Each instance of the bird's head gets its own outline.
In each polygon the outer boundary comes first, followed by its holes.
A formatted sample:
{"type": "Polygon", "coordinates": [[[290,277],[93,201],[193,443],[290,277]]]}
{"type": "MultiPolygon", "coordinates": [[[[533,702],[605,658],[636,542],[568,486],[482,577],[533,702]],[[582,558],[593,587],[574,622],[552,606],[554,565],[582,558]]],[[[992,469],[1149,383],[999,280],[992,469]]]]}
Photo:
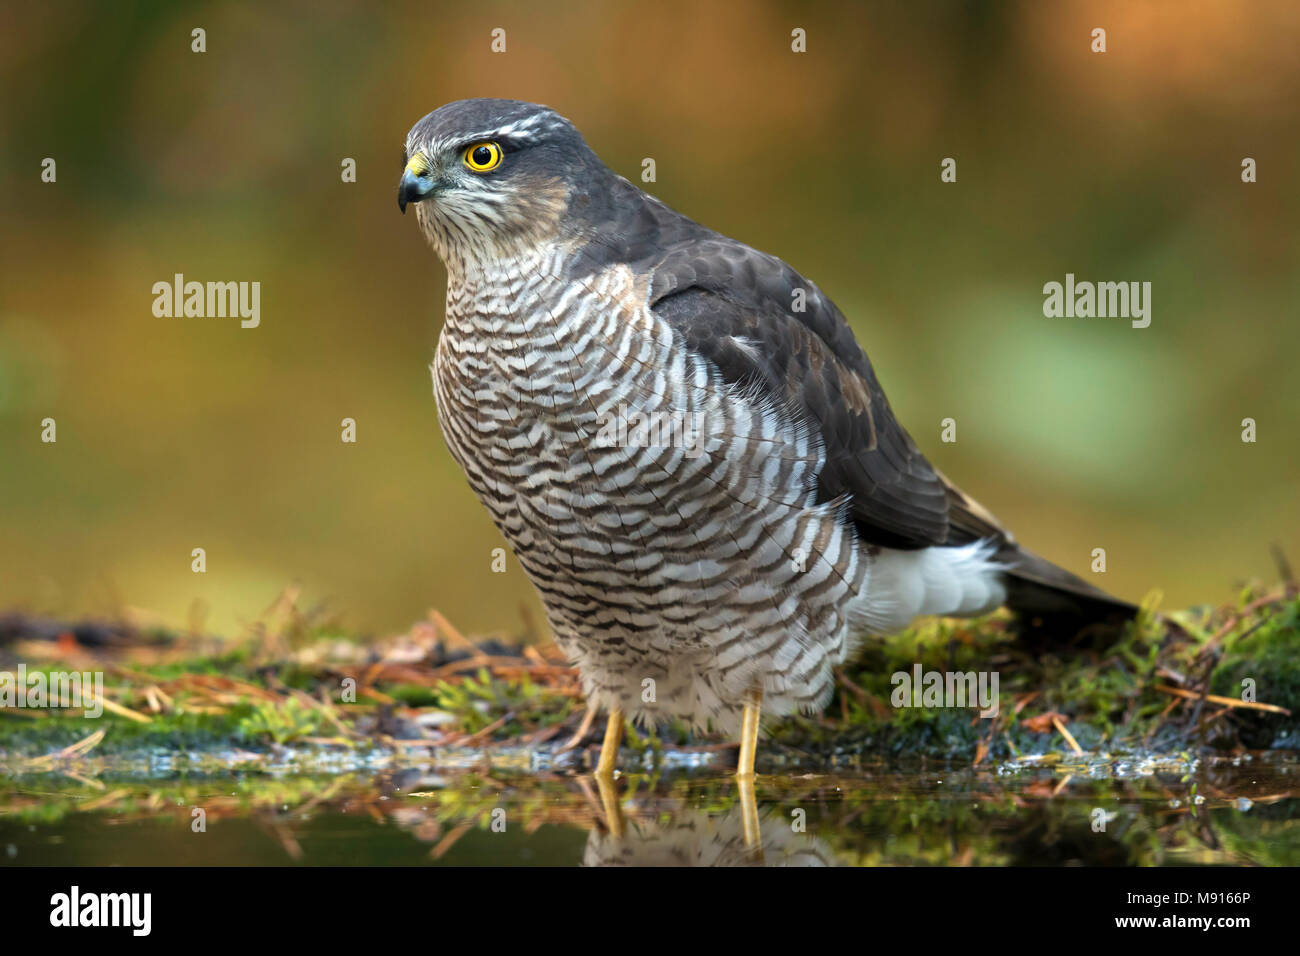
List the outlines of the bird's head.
{"type": "Polygon", "coordinates": [[[402,211],[414,203],[421,229],[449,269],[525,253],[556,238],[574,194],[588,188],[603,167],[572,124],[551,109],[531,103],[497,99],[471,99],[450,103],[432,112],[416,123],[407,136],[397,200],[402,211]]]}

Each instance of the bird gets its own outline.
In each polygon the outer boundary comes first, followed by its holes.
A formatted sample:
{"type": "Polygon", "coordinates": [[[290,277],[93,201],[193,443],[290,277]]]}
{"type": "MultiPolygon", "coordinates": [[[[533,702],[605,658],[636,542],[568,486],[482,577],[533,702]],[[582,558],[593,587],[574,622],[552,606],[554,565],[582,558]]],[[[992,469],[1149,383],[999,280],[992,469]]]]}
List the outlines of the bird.
{"type": "Polygon", "coordinates": [[[836,670],[870,637],[899,631],[921,615],[974,616],[1006,605],[1023,620],[1081,623],[1131,614],[1134,608],[1022,547],[993,515],[930,464],[895,416],[873,368],[844,316],[823,290],[785,262],[695,222],[605,166],[571,121],[548,107],[517,100],[478,98],[450,102],[418,120],[405,138],[397,205],[414,207],[420,231],[446,269],[445,317],[431,366],[438,421],[447,446],[540,596],[555,643],[577,667],[588,705],[608,713],[596,776],[612,779],[625,720],[652,725],[674,720],[740,738],[737,777],[752,779],[762,719],[822,710],[832,697],[836,670]]]}
{"type": "Polygon", "coordinates": [[[757,865],[791,867],[834,867],[843,864],[826,840],[792,825],[788,816],[781,808],[771,808],[759,818],[757,841],[764,851],[756,856],[744,809],[733,806],[721,813],[711,808],[703,809],[681,801],[658,798],[654,794],[640,795],[640,805],[623,823],[623,831],[615,833],[593,826],[588,836],[582,862],[583,867],[747,867],[757,865]]]}

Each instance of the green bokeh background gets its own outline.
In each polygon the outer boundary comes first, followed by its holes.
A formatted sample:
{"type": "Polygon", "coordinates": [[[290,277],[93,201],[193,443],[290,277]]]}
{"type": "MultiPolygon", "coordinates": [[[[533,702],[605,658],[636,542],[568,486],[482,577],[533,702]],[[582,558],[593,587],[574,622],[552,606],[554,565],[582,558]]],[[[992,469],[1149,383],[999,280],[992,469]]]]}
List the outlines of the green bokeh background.
{"type": "Polygon", "coordinates": [[[507,96],[547,103],[571,117],[612,169],[638,180],[643,156],[657,160],[652,193],[710,226],[790,261],[836,299],[873,359],[897,413],[938,466],[1002,518],[1028,546],[1083,574],[1092,548],[1106,547],[1110,571],[1098,582],[1129,599],[1162,588],[1166,607],[1221,600],[1243,578],[1277,576],[1268,548],[1277,542],[1300,564],[1300,387],[1296,380],[1300,291],[1300,7],[1290,2],[805,4],[789,3],[325,3],[9,3],[0,14],[0,262],[0,607],[77,616],[143,608],[172,624],[196,618],[225,633],[252,619],[291,582],[365,632],[400,630],[435,606],[468,632],[515,627],[534,597],[516,562],[493,575],[490,550],[502,543],[447,454],[437,427],[428,369],[441,319],[444,272],[394,201],[403,136],[423,113],[462,96],[507,96]],[[1070,271],[1081,279],[1153,282],[1152,326],[1136,331],[1119,319],[1045,319],[1041,287],[1070,271]],[[191,279],[261,281],[261,328],[244,331],[234,319],[155,318],[151,286],[179,272],[191,279]],[[958,183],[939,182],[941,158],[957,158],[958,183]],[[40,421],[58,420],[58,444],[41,444],[40,421]],[[358,444],[340,442],[342,418],[358,420],[358,444]],[[939,441],[942,418],[958,420],[958,443],[939,441]],[[1094,26],[1108,30],[1108,53],[1089,51],[1094,26]],[[1243,417],[1258,421],[1258,444],[1239,440],[1243,417]],[[1240,182],[1245,156],[1258,160],[1259,183],[1240,182]],[[190,572],[192,548],[207,549],[208,573],[190,572]],[[57,184],[40,182],[42,158],[57,159],[57,184]],[[507,29],[507,53],[490,52],[492,28],[507,29]],[[190,52],[192,28],[207,30],[207,53],[190,52]],[[807,53],[790,52],[792,28],[807,30],[807,53]],[[343,158],[356,159],[358,182],[340,182],[343,158]]]}

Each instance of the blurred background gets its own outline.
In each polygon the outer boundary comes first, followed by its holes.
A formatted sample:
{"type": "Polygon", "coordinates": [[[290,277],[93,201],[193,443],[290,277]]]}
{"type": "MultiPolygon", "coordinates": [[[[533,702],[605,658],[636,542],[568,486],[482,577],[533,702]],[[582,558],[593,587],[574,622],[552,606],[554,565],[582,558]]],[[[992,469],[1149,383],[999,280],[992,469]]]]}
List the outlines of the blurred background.
{"type": "Polygon", "coordinates": [[[535,599],[515,560],[493,575],[490,550],[503,544],[444,448],[427,371],[442,318],[443,270],[394,201],[404,134],[427,111],[464,96],[503,96],[547,103],[571,118],[610,167],[639,183],[643,157],[657,161],[652,193],[711,227],[785,259],[820,285],[849,317],[901,419],[936,465],[995,512],[1029,547],[1086,576],[1093,547],[1108,551],[1103,586],[1132,600],[1161,588],[1166,608],[1225,600],[1244,578],[1276,579],[1273,543],[1300,564],[1300,384],[1300,239],[1300,4],[1279,2],[818,4],[753,2],[387,4],[319,0],[297,3],[8,3],[0,12],[0,192],[0,608],[72,616],[145,608],[163,622],[229,632],[252,620],[290,583],[364,634],[404,629],[435,606],[465,631],[515,630],[535,599]],[[1042,286],[1070,272],[1082,280],[1152,282],[1152,326],[1137,331],[1122,319],[1045,319],[1042,286]],[[241,330],[237,319],[156,318],[151,286],[180,272],[188,279],[261,282],[261,327],[241,330]],[[942,158],[957,159],[957,183],[939,182],[942,158]],[[1242,158],[1258,161],[1258,183],[1241,183],[1242,158]],[[940,442],[941,419],[956,418],[958,442],[940,442]],[[357,444],[340,442],[342,418],[357,420],[357,444]],[[57,419],[57,444],[40,442],[43,418],[57,419]],[[1106,28],[1108,53],[1090,52],[1093,28],[1106,28]],[[1258,421],[1258,443],[1239,440],[1244,417],[1258,421]],[[191,572],[193,548],[207,549],[207,573],[191,572]],[[43,158],[57,160],[57,183],[40,181],[43,158]],[[806,30],[807,53],[791,52],[793,28],[806,30]],[[207,52],[191,53],[192,29],[205,29],[207,52]],[[506,53],[490,52],[495,27],[506,29],[506,53]],[[356,159],[357,182],[341,182],[343,159],[356,159]]]}

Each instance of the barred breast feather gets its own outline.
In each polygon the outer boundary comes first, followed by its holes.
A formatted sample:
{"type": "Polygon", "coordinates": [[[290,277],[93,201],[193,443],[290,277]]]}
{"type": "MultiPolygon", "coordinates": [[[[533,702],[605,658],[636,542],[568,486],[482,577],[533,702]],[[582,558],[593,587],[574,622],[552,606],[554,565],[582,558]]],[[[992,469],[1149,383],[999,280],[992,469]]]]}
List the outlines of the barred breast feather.
{"type": "MultiPolygon", "coordinates": [[[[867,585],[873,555],[858,541],[844,497],[825,500],[817,484],[826,464],[823,442],[805,421],[751,383],[727,382],[718,366],[692,349],[680,330],[648,306],[647,280],[621,264],[577,280],[566,274],[558,253],[478,277],[471,287],[452,287],[433,371],[440,422],[453,454],[541,594],[557,641],[578,663],[588,697],[645,721],[674,718],[733,731],[746,690],[762,687],[766,712],[786,713],[823,707],[832,692],[832,672],[872,622],[867,585]],[[672,414],[698,432],[697,447],[610,442],[607,423],[639,414],[672,414]]],[[[738,336],[736,348],[754,347],[738,336]]]]}

